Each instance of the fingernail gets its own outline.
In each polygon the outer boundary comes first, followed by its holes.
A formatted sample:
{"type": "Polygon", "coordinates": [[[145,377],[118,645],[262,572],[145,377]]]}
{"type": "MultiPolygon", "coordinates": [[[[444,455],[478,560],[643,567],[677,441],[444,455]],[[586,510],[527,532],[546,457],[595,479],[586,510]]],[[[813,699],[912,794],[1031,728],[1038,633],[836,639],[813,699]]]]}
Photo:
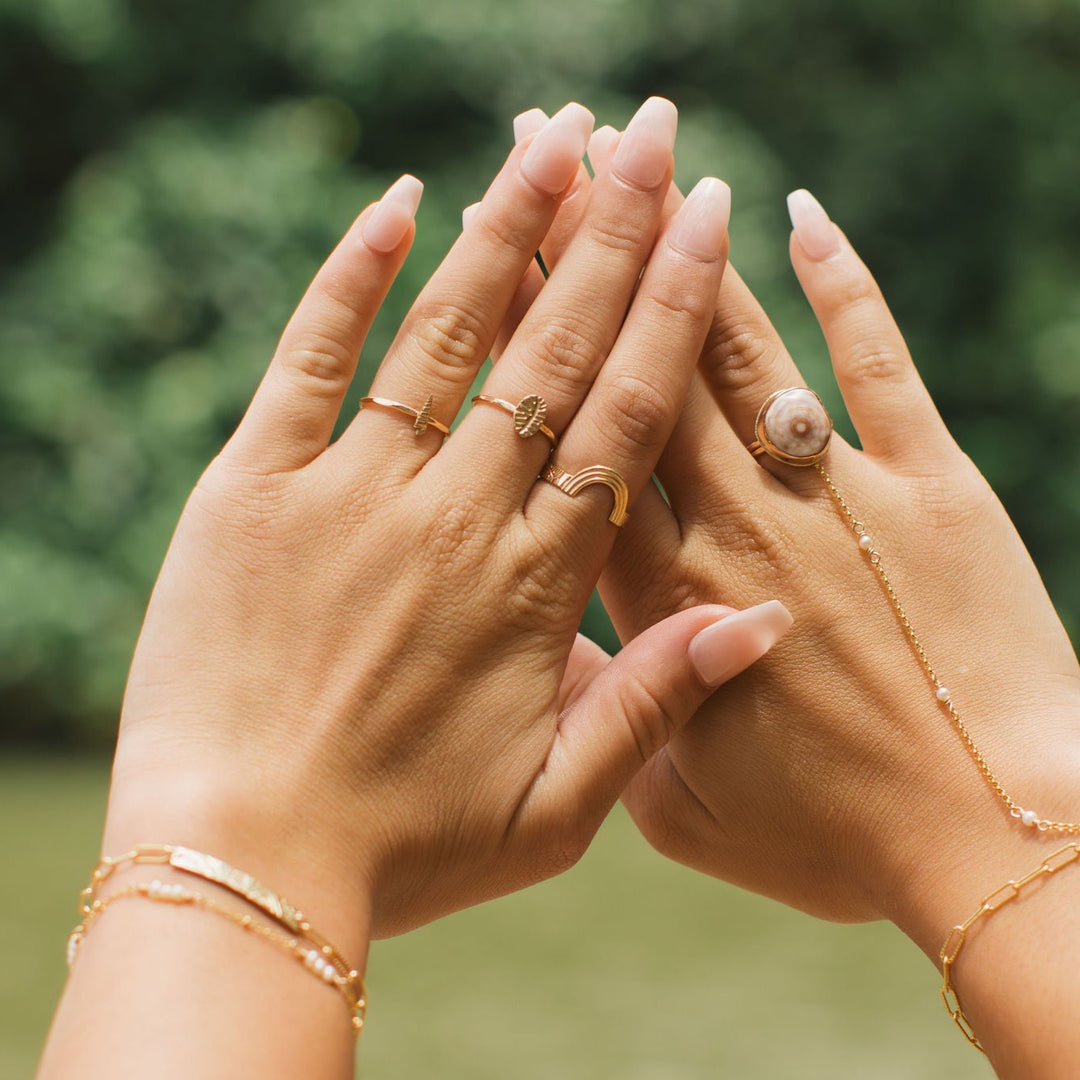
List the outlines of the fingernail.
{"type": "Polygon", "coordinates": [[[467,228],[470,222],[474,217],[480,206],[479,201],[464,208],[462,212],[462,224],[463,228],[467,228]]]}
{"type": "Polygon", "coordinates": [[[713,262],[722,253],[726,238],[731,206],[731,192],[727,184],[717,178],[707,177],[700,180],[690,193],[672,220],[667,232],[668,243],[674,248],[691,257],[704,262],[713,262]]]}
{"type": "Polygon", "coordinates": [[[549,119],[547,115],[541,108],[532,108],[516,116],[513,121],[513,127],[515,143],[520,143],[523,139],[540,131],[549,119]]]}
{"type": "Polygon", "coordinates": [[[795,236],[806,255],[813,261],[821,261],[838,251],[840,246],[838,230],[816,198],[808,190],[800,189],[787,195],[787,205],[795,236]]]}
{"type": "Polygon", "coordinates": [[[598,173],[609,165],[619,139],[620,133],[613,127],[608,124],[594,131],[588,145],[588,155],[594,174],[598,173]]]}
{"type": "Polygon", "coordinates": [[[770,601],[725,617],[702,630],[691,641],[688,652],[689,659],[702,682],[709,686],[717,686],[738,674],[768,652],[792,625],[793,618],[784,605],[778,601],[770,601]]]}
{"type": "Polygon", "coordinates": [[[666,177],[669,167],[677,129],[678,114],[675,105],[667,99],[654,97],[647,100],[639,109],[626,128],[612,162],[612,169],[632,185],[647,190],[655,189],[666,177]]]}
{"type": "Polygon", "coordinates": [[[526,150],[521,162],[522,171],[532,184],[544,192],[554,195],[563,191],[573,178],[583,158],[593,126],[593,115],[578,103],[571,103],[554,115],[543,127],[526,150]]]}
{"type": "Polygon", "coordinates": [[[368,247],[380,253],[390,253],[400,244],[416,214],[424,188],[422,182],[407,173],[394,183],[375,206],[363,229],[363,238],[368,247]]]}

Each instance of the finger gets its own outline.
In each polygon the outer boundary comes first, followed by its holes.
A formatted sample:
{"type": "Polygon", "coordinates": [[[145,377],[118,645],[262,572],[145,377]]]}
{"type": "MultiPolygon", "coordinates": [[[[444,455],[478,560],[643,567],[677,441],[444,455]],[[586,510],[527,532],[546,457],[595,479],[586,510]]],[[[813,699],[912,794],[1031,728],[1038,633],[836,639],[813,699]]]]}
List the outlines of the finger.
{"type": "MultiPolygon", "coordinates": [[[[561,203],[553,224],[541,244],[539,253],[548,271],[556,265],[575,234],[585,213],[591,181],[583,166],[575,179],[568,194],[561,203]]],[[[545,274],[538,265],[532,264],[521,282],[498,334],[491,352],[491,359],[497,362],[531,305],[539,295],[545,280],[545,274]]],[[[514,118],[515,139],[519,142],[531,135],[546,121],[546,114],[536,107],[514,118]]],[[[601,145],[607,145],[607,132],[617,136],[613,128],[607,127],[594,132],[589,144],[589,154],[595,173],[596,165],[592,155],[599,135],[601,145]]]]}
{"type": "MultiPolygon", "coordinates": [[[[586,219],[485,384],[483,395],[513,403],[539,393],[546,402],[548,426],[557,433],[564,428],[587,394],[620,331],[635,286],[655,241],[664,194],[670,181],[677,114],[671,102],[654,98],[644,104],[631,122],[609,175],[594,186],[586,219]]],[[[482,467],[509,504],[520,507],[550,448],[547,438],[516,438],[509,419],[496,409],[477,407],[466,417],[443,458],[456,475],[482,467]]]]}
{"type": "MultiPolygon", "coordinates": [[[[491,346],[516,289],[554,217],[559,201],[577,173],[592,127],[592,115],[583,107],[572,103],[558,113],[528,144],[516,147],[485,195],[466,229],[413,305],[375,377],[371,394],[419,409],[429,396],[433,398],[432,414],[445,425],[454,418],[491,346]]],[[[360,412],[338,445],[354,459],[366,433],[378,432],[378,444],[404,468],[414,470],[437,450],[441,441],[435,433],[416,440],[409,424],[383,409],[360,412]]]]}
{"type": "Polygon", "coordinates": [[[362,213],[317,273],[286,328],[268,370],[225,452],[251,467],[269,471],[301,468],[325,450],[355,370],[359,353],[376,314],[405,259],[415,233],[414,218],[424,186],[415,177],[403,176],[386,192],[381,200],[362,213]]]}
{"type": "Polygon", "coordinates": [[[621,132],[609,125],[604,125],[594,131],[589,143],[587,153],[594,176],[598,176],[608,170],[618,146],[621,132]]]}
{"type": "MultiPolygon", "coordinates": [[[[699,183],[663,233],[654,250],[617,341],[594,386],[560,442],[552,462],[568,474],[596,464],[613,468],[623,475],[632,497],[645,487],[677,419],[692,378],[723,274],[731,191],[717,178],[705,178],[699,183]]],[[[537,484],[526,507],[526,517],[535,520],[537,528],[564,533],[589,521],[602,526],[605,515],[595,513],[598,506],[610,508],[611,494],[600,485],[584,490],[567,506],[565,493],[553,484],[537,484]]],[[[612,534],[603,528],[596,535],[612,534]]],[[[597,549],[601,558],[607,550],[597,549]]]]}
{"type": "Polygon", "coordinates": [[[940,457],[953,443],[914,365],[901,334],[874,279],[846,238],[809,191],[795,191],[787,199],[793,227],[791,261],[825,336],[840,389],[864,449],[874,456],[897,459],[940,457]]]}
{"type": "Polygon", "coordinates": [[[780,602],[772,601],[734,614],[724,607],[698,607],[674,615],[643,632],[597,673],[572,707],[563,714],[546,769],[531,793],[521,821],[543,825],[554,815],[598,824],[640,768],[688,721],[715,688],[744,670],[771,649],[792,624],[791,616],[780,602]]]}

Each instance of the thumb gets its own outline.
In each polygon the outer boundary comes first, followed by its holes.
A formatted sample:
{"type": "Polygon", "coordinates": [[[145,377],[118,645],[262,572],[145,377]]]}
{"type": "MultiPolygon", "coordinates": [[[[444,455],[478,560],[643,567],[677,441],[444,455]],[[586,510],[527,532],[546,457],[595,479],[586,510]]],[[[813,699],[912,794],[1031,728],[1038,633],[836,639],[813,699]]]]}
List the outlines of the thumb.
{"type": "Polygon", "coordinates": [[[561,720],[544,778],[545,791],[533,793],[537,804],[545,804],[565,817],[569,807],[577,808],[579,820],[600,822],[639,769],[683,726],[718,685],[733,677],[764,655],[792,624],[792,616],[780,602],[772,601],[738,612],[719,606],[704,606],[681,612],[651,627],[626,645],[590,682],[561,720]]]}

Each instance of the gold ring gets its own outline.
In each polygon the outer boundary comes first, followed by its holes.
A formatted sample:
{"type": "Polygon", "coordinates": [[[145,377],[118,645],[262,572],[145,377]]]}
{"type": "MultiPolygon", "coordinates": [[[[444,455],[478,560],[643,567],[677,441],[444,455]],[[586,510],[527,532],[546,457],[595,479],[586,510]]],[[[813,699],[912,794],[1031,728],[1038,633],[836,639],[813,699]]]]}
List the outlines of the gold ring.
{"type": "Polygon", "coordinates": [[[414,419],[413,430],[416,436],[423,435],[429,427],[436,429],[445,436],[450,435],[450,429],[432,416],[431,411],[433,403],[433,397],[429,395],[420,411],[405,404],[389,399],[379,397],[367,396],[360,399],[360,410],[369,405],[393,410],[406,415],[414,419]]]}
{"type": "Polygon", "coordinates": [[[808,388],[796,387],[778,391],[769,396],[761,406],[755,422],[755,440],[747,445],[747,449],[755,458],[765,454],[786,464],[797,466],[810,466],[819,461],[826,453],[833,431],[833,422],[819,397],[808,388]]]}
{"type": "Polygon", "coordinates": [[[621,474],[613,468],[598,465],[585,468],[573,474],[566,472],[550,461],[541,473],[540,478],[552,484],[573,498],[590,485],[601,484],[609,488],[614,495],[614,505],[608,520],[620,528],[629,518],[628,510],[629,494],[627,485],[621,474]]]}
{"type": "Polygon", "coordinates": [[[513,418],[515,431],[521,438],[530,438],[539,433],[548,438],[553,446],[557,443],[557,436],[544,422],[547,415],[547,404],[543,398],[537,395],[529,395],[522,399],[515,405],[503,399],[482,395],[477,395],[471,399],[473,404],[484,404],[494,406],[508,412],[513,418]]]}

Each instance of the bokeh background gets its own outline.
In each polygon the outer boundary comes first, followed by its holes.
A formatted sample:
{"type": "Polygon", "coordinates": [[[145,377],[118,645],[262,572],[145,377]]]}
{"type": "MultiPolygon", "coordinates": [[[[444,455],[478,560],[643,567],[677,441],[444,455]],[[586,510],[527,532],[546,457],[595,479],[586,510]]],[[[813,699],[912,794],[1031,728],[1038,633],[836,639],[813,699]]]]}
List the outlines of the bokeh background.
{"type": "MultiPolygon", "coordinates": [[[[618,127],[650,93],[670,95],[682,109],[677,179],[717,172],[734,185],[733,259],[772,313],[809,379],[841,415],[821,340],[787,265],[786,191],[809,186],[846,230],[882,282],[947,422],[999,492],[1032,550],[1070,631],[1080,631],[1080,587],[1071,540],[1080,534],[1080,8],[1074,0],[564,0],[528,4],[497,0],[0,0],[0,915],[0,1076],[30,1074],[62,976],[63,941],[81,878],[95,856],[111,743],[127,663],[152,581],[187,491],[235,423],[303,286],[349,220],[404,170],[427,183],[416,246],[362,360],[358,394],[409,302],[458,233],[461,207],[477,199],[508,146],[514,113],[577,98],[618,127]]],[[[360,1057],[366,1076],[550,1077],[987,1077],[988,1071],[939,1010],[933,967],[889,927],[830,927],[661,862],[616,813],[581,866],[563,879],[374,949],[371,972],[376,1001],[360,1057]]],[[[586,629],[612,647],[611,631],[595,608],[586,629]]]]}

